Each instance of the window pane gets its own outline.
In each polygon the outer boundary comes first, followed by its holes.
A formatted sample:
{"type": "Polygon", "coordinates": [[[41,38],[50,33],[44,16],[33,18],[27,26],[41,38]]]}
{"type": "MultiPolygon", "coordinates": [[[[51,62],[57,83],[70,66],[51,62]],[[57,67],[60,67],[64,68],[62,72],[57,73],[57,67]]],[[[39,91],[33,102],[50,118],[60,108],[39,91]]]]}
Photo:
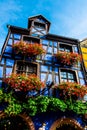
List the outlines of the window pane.
{"type": "Polygon", "coordinates": [[[6,46],[5,52],[10,53],[12,53],[12,47],[8,46],[6,46]]]}
{"type": "Polygon", "coordinates": [[[60,70],[62,71],[61,74],[61,81],[67,82],[66,81],[72,82],[76,81],[76,76],[75,72],[70,71],[72,72],[69,71],[71,70],[60,70]]]}
{"type": "Polygon", "coordinates": [[[0,89],[2,86],[2,80],[0,80],[0,89]]]}
{"type": "Polygon", "coordinates": [[[80,83],[81,85],[85,85],[85,80],[84,79],[80,79],[80,83]]]}
{"type": "Polygon", "coordinates": [[[57,47],[57,42],[54,42],[54,47],[57,47]]]}
{"type": "Polygon", "coordinates": [[[74,48],[74,52],[78,53],[78,47],[76,46],[72,47],[74,48]]]}
{"type": "Polygon", "coordinates": [[[3,67],[0,67],[0,79],[3,75],[3,67]]]}
{"type": "Polygon", "coordinates": [[[60,51],[64,51],[64,48],[59,48],[60,51]]]}
{"type": "Polygon", "coordinates": [[[52,60],[52,56],[48,54],[45,56],[45,60],[50,61],[52,60]]]}
{"type": "Polygon", "coordinates": [[[57,75],[55,75],[55,83],[59,83],[59,79],[57,75]]]}
{"type": "Polygon", "coordinates": [[[12,45],[12,39],[9,39],[8,44],[11,45],[12,45]]]}
{"type": "Polygon", "coordinates": [[[52,75],[50,74],[49,73],[47,81],[52,81],[52,75]]]}
{"type": "Polygon", "coordinates": [[[72,46],[67,45],[63,44],[60,44],[59,47],[60,52],[61,51],[72,52],[72,46]]]}
{"type": "Polygon", "coordinates": [[[1,63],[2,64],[4,64],[4,58],[2,58],[1,63]]]}
{"type": "Polygon", "coordinates": [[[46,40],[42,40],[42,44],[47,45],[48,45],[48,41],[46,40]]]}
{"type": "Polygon", "coordinates": [[[58,53],[57,52],[57,48],[54,48],[54,54],[58,53]]]}
{"type": "Polygon", "coordinates": [[[67,82],[67,80],[65,79],[61,79],[62,82],[67,82]]]}
{"type": "Polygon", "coordinates": [[[45,73],[41,73],[41,81],[45,81],[46,75],[45,73]]]}
{"type": "Polygon", "coordinates": [[[54,71],[56,72],[54,73],[58,73],[58,68],[56,66],[54,71]]]}
{"type": "Polygon", "coordinates": [[[67,78],[66,72],[61,72],[61,77],[63,78],[67,78]]]}
{"type": "Polygon", "coordinates": [[[67,80],[70,82],[74,82],[74,80],[67,80]]]}
{"type": "Polygon", "coordinates": [[[71,51],[68,49],[66,47],[64,51],[69,52],[71,51]]]}
{"type": "Polygon", "coordinates": [[[6,59],[6,65],[13,66],[14,62],[14,60],[8,59],[6,59]]]}
{"type": "Polygon", "coordinates": [[[26,62],[17,62],[16,72],[19,73],[24,73],[29,74],[33,73],[37,74],[37,64],[30,63],[26,62]]]}
{"type": "Polygon", "coordinates": [[[48,53],[52,53],[52,47],[49,47],[48,49],[48,53]]]}
{"type": "Polygon", "coordinates": [[[14,34],[14,38],[19,39],[20,39],[21,35],[19,34],[14,34]]]}
{"type": "Polygon", "coordinates": [[[41,66],[41,71],[47,72],[48,70],[48,66],[42,65],[41,66]]]}
{"type": "Polygon", "coordinates": [[[81,78],[85,77],[83,76],[83,72],[79,71],[78,70],[78,74],[80,78],[81,78]]]}
{"type": "Polygon", "coordinates": [[[12,72],[12,68],[6,68],[6,75],[10,75],[12,72]]]}
{"type": "Polygon", "coordinates": [[[74,79],[73,74],[69,73],[68,74],[68,78],[70,79],[74,79]]]}
{"type": "Polygon", "coordinates": [[[53,44],[53,42],[51,40],[49,44],[51,47],[53,44]]]}

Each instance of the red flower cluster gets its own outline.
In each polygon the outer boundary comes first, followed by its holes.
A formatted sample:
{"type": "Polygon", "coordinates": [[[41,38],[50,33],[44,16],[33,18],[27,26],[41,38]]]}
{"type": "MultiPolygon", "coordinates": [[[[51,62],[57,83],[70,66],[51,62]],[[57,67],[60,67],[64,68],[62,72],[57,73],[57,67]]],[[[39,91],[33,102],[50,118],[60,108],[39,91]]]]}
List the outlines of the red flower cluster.
{"type": "Polygon", "coordinates": [[[42,46],[42,44],[35,43],[33,44],[22,41],[21,41],[14,43],[12,46],[14,49],[17,55],[18,54],[20,53],[26,56],[30,57],[38,55],[45,53],[45,51],[42,46]]]}
{"type": "Polygon", "coordinates": [[[63,95],[73,96],[80,97],[82,98],[87,92],[87,86],[83,86],[77,83],[68,82],[64,82],[60,84],[54,86],[54,88],[56,88],[60,90],[64,90],[62,91],[63,93],[63,95]]]}
{"type": "Polygon", "coordinates": [[[4,80],[4,81],[7,85],[11,87],[15,90],[25,91],[36,90],[41,90],[39,89],[44,88],[45,85],[43,81],[42,83],[39,78],[39,76],[38,78],[35,74],[31,74],[27,76],[24,74],[11,74],[11,75],[4,80]]]}
{"type": "Polygon", "coordinates": [[[56,54],[55,55],[55,56],[60,63],[68,65],[72,65],[78,63],[78,61],[81,61],[82,59],[81,55],[77,54],[79,53],[66,52],[60,52],[60,51],[56,54]]]}

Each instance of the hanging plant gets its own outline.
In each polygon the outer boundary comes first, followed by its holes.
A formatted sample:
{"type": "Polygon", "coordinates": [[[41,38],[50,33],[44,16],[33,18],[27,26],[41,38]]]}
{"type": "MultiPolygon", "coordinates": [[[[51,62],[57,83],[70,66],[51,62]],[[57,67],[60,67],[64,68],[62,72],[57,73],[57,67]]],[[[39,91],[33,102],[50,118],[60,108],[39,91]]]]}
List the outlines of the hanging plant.
{"type": "Polygon", "coordinates": [[[42,44],[35,43],[33,44],[22,41],[19,41],[15,43],[12,45],[12,47],[14,50],[16,54],[21,54],[25,56],[32,57],[46,53],[45,52],[45,51],[42,45],[42,44]]]}
{"type": "Polygon", "coordinates": [[[20,91],[24,91],[24,92],[32,90],[41,90],[39,89],[44,88],[45,85],[43,81],[42,83],[39,78],[39,77],[34,74],[31,74],[27,76],[24,74],[13,74],[15,73],[12,74],[3,81],[9,86],[15,90],[20,91]]]}
{"type": "Polygon", "coordinates": [[[59,63],[67,65],[71,65],[76,64],[82,60],[81,54],[80,56],[78,53],[67,52],[63,52],[59,51],[60,52],[56,52],[58,53],[54,55],[58,61],[59,63]]]}
{"type": "Polygon", "coordinates": [[[77,83],[67,82],[63,82],[57,85],[54,85],[54,88],[58,88],[56,89],[60,90],[60,96],[66,98],[64,99],[68,98],[66,99],[70,98],[75,99],[80,98],[84,98],[83,97],[87,92],[87,87],[85,86],[83,86],[77,83]],[[75,98],[75,97],[76,97],[77,98],[75,98]]]}

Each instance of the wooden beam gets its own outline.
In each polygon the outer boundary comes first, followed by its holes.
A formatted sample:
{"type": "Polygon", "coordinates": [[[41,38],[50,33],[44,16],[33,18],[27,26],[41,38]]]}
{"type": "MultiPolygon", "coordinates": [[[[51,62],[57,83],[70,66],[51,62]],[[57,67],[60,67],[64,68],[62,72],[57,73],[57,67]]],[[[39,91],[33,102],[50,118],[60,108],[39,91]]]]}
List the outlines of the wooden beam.
{"type": "Polygon", "coordinates": [[[0,60],[1,62],[3,54],[5,50],[8,43],[8,42],[11,32],[9,31],[6,37],[6,39],[2,48],[0,60]]]}

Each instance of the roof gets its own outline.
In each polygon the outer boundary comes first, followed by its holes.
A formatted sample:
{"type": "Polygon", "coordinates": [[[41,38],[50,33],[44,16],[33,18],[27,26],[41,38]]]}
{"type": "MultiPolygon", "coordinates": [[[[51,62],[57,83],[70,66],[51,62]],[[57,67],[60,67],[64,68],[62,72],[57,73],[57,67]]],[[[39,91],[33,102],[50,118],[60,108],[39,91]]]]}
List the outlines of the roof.
{"type": "Polygon", "coordinates": [[[54,40],[62,42],[70,43],[75,44],[79,44],[79,40],[74,38],[67,37],[53,34],[47,33],[49,34],[45,35],[46,38],[50,40],[54,40]]]}
{"type": "Polygon", "coordinates": [[[34,19],[39,18],[44,20],[46,24],[47,22],[48,25],[48,30],[49,32],[50,24],[51,24],[50,21],[48,21],[45,17],[41,15],[36,15],[38,16],[29,17],[28,20],[28,27],[29,29],[31,27],[31,23],[34,19]]]}
{"type": "Polygon", "coordinates": [[[37,16],[30,17],[27,19],[32,20],[36,18],[41,18],[46,21],[46,22],[50,24],[50,20],[49,22],[44,16],[40,15],[35,15],[37,16]]]}

